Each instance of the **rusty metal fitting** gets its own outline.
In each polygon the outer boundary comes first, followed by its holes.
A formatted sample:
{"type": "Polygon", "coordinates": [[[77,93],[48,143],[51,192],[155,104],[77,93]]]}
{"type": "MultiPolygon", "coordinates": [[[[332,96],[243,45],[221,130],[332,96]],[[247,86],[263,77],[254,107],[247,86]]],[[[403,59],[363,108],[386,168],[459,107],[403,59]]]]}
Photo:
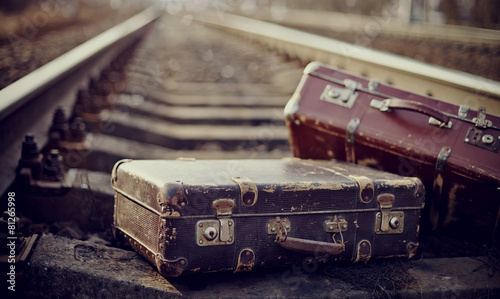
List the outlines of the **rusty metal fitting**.
{"type": "Polygon", "coordinates": [[[49,130],[49,138],[52,140],[61,140],[63,141],[68,140],[69,136],[69,127],[64,111],[62,107],[58,107],[55,112],[53,117],[53,121],[51,126],[49,130]]]}
{"type": "Polygon", "coordinates": [[[43,169],[44,179],[52,181],[61,181],[64,176],[64,171],[63,160],[58,149],[52,149],[49,154],[46,158],[44,162],[43,169]]]}
{"type": "Polygon", "coordinates": [[[75,106],[80,106],[83,112],[87,112],[86,111],[85,109],[89,107],[88,106],[90,102],[90,95],[88,91],[88,90],[83,89],[79,89],[77,95],[75,106]]]}
{"type": "Polygon", "coordinates": [[[85,123],[81,117],[75,117],[71,123],[70,124],[71,141],[74,142],[84,142],[86,137],[86,127],[85,123]]]}
{"type": "Polygon", "coordinates": [[[37,144],[34,139],[34,135],[33,133],[30,133],[26,134],[25,139],[22,144],[22,149],[21,158],[27,160],[38,158],[40,154],[37,144]]]}
{"type": "Polygon", "coordinates": [[[31,175],[33,179],[37,179],[41,176],[42,170],[42,156],[39,150],[38,151],[38,146],[32,133],[28,133],[25,137],[25,140],[23,141],[20,160],[19,160],[16,172],[19,174],[23,168],[31,169],[31,175]]]}

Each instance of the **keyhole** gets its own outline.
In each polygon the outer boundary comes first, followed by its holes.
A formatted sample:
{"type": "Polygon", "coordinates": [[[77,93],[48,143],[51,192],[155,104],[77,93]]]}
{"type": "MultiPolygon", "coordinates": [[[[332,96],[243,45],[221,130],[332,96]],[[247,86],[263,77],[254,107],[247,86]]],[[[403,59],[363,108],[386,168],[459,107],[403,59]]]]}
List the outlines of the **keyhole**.
{"type": "Polygon", "coordinates": [[[208,227],[204,232],[204,236],[208,241],[212,241],[213,240],[217,237],[217,230],[213,227],[208,227]]]}
{"type": "Polygon", "coordinates": [[[398,217],[393,217],[391,218],[389,223],[392,229],[397,229],[399,227],[400,223],[400,221],[398,217]]]}

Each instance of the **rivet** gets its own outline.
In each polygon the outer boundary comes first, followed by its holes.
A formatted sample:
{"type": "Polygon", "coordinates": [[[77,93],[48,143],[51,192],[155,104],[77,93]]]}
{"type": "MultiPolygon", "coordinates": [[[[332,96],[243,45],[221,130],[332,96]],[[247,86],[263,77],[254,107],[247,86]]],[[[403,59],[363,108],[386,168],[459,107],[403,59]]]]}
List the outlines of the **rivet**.
{"type": "Polygon", "coordinates": [[[200,239],[199,242],[199,244],[203,244],[203,240],[200,239]]]}
{"type": "Polygon", "coordinates": [[[333,226],[329,226],[329,230],[333,230],[335,228],[333,226]]]}
{"type": "Polygon", "coordinates": [[[232,226],[233,224],[232,220],[231,222],[230,220],[228,223],[229,226],[232,226]]]}
{"type": "Polygon", "coordinates": [[[229,238],[228,242],[232,242],[234,240],[231,238],[229,238]]]}
{"type": "Polygon", "coordinates": [[[199,223],[199,227],[203,227],[203,223],[199,223]]]}
{"type": "Polygon", "coordinates": [[[273,226],[271,229],[272,232],[275,232],[276,230],[275,226],[274,228],[273,226]]]}
{"type": "Polygon", "coordinates": [[[347,229],[347,224],[343,224],[342,227],[342,229],[347,229]]]}
{"type": "Polygon", "coordinates": [[[469,138],[465,138],[464,142],[465,141],[467,143],[470,141],[469,138]]]}

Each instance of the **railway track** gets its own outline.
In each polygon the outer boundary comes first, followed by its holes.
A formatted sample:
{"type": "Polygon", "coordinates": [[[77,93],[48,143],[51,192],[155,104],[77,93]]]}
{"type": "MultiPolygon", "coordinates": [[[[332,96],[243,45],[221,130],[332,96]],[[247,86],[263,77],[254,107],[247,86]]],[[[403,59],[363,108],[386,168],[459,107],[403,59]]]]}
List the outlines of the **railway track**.
{"type": "MultiPolygon", "coordinates": [[[[116,245],[110,231],[114,195],[109,183],[109,175],[115,162],[124,158],[174,159],[184,157],[203,159],[212,158],[278,158],[289,156],[288,135],[281,112],[297,86],[306,62],[316,60],[341,66],[352,72],[366,75],[401,86],[465,104],[481,104],[487,106],[487,111],[499,114],[500,84],[474,76],[427,65],[399,57],[347,44],[296,30],[232,15],[204,12],[190,17],[161,15],[152,8],[84,44],[0,91],[1,105],[0,110],[2,162],[0,189],[5,197],[15,190],[24,215],[34,221],[28,229],[32,233],[53,233],[112,246],[116,245]],[[19,163],[28,169],[15,175],[19,163]],[[77,199],[78,205],[67,203],[71,200],[77,199]]],[[[312,277],[294,274],[287,279],[271,271],[272,276],[290,289],[298,280],[311,279],[314,285],[321,284],[312,277]]],[[[201,285],[182,280],[174,281],[179,290],[195,296],[203,293],[190,293],[201,285]]],[[[249,276],[265,294],[277,294],[270,285],[249,276]]],[[[236,281],[223,275],[210,277],[207,281],[223,278],[234,282],[233,286],[219,286],[235,290],[236,281]]],[[[214,177],[235,166],[226,165],[226,169],[214,171],[214,177]]],[[[466,249],[482,253],[481,249],[473,246],[466,249]]],[[[321,285],[315,293],[325,291],[327,286],[321,285]]],[[[458,256],[467,254],[459,250],[458,256]]],[[[300,288],[307,295],[308,289],[300,288]]]]}

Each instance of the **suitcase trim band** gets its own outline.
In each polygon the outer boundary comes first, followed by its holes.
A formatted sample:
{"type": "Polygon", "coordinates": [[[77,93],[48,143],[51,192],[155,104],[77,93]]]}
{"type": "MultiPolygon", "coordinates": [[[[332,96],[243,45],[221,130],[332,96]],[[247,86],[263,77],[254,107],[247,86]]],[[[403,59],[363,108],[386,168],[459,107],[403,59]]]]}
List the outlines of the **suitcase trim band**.
{"type": "MultiPolygon", "coordinates": [[[[363,209],[353,209],[335,210],[315,211],[293,212],[286,212],[266,213],[244,214],[232,214],[231,218],[257,217],[268,217],[285,216],[308,215],[334,214],[345,213],[364,213],[377,212],[381,210],[378,208],[367,208],[363,209]]],[[[191,215],[187,216],[161,216],[162,218],[167,219],[205,219],[212,215],[191,215]]],[[[422,210],[425,208],[418,206],[420,207],[396,207],[393,209],[404,211],[411,211],[422,210]]]]}

